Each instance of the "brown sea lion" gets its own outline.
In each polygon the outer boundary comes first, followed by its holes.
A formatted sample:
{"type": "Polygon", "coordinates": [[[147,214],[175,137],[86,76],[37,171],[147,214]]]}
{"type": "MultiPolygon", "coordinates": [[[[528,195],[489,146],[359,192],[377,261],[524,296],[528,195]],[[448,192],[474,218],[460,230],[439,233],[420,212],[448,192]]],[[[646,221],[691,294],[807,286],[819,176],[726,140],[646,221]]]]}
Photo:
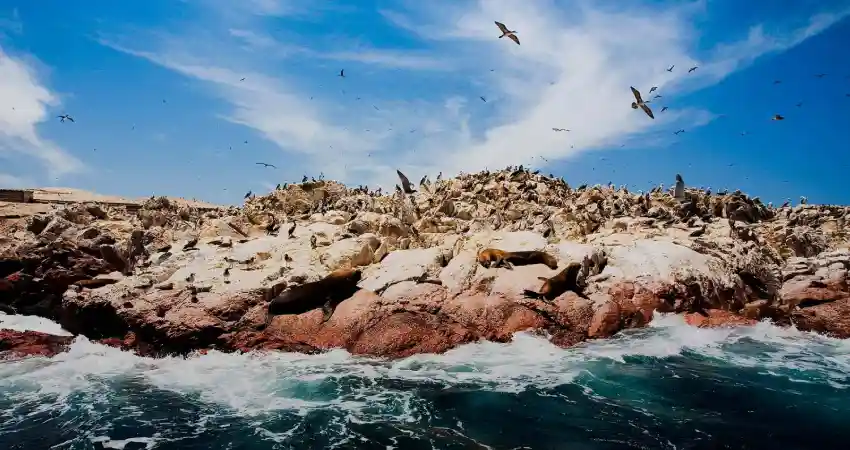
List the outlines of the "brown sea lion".
{"type": "Polygon", "coordinates": [[[269,302],[266,323],[267,325],[275,315],[290,314],[301,314],[312,310],[321,307],[324,313],[322,322],[329,320],[338,304],[352,295],[359,289],[357,285],[362,275],[361,271],[356,269],[340,269],[332,272],[320,280],[295,286],[284,291],[269,302]]]}
{"type": "Polygon", "coordinates": [[[528,290],[524,290],[524,295],[534,298],[540,298],[548,300],[552,300],[567,291],[571,291],[583,297],[584,295],[583,290],[578,285],[578,275],[581,269],[581,264],[574,262],[567,264],[567,267],[551,278],[537,277],[544,282],[539,292],[528,290]]]}
{"type": "Polygon", "coordinates": [[[543,264],[552,269],[556,269],[558,265],[557,259],[548,253],[541,251],[525,251],[509,252],[492,248],[488,248],[479,252],[477,258],[479,263],[488,268],[496,268],[503,266],[508,269],[512,269],[514,265],[520,265],[543,264]]]}

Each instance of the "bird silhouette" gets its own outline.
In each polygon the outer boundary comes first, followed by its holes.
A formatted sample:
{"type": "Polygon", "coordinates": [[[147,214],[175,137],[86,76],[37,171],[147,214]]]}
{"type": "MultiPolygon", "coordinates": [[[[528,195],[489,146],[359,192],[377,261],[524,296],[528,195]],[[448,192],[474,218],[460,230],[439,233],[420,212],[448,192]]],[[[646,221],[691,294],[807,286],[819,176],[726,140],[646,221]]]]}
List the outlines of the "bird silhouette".
{"type": "Polygon", "coordinates": [[[412,184],[406,176],[401,172],[397,168],[397,174],[399,177],[402,184],[402,187],[405,194],[411,194],[417,191],[413,189],[412,188],[412,184]]]}
{"type": "Polygon", "coordinates": [[[784,117],[782,115],[776,114],[775,114],[771,120],[778,121],[784,120],[784,117]]]}
{"type": "Polygon", "coordinates": [[[503,34],[498,38],[502,38],[506,36],[513,40],[516,44],[520,45],[520,42],[518,38],[515,34],[518,31],[513,31],[508,29],[504,24],[497,21],[494,22],[503,34]]]}
{"type": "Polygon", "coordinates": [[[657,91],[657,86],[653,86],[649,91],[649,93],[651,93],[655,91],[656,89],[657,91]]]}
{"type": "Polygon", "coordinates": [[[819,73],[821,74],[816,74],[815,77],[820,78],[822,78],[826,76],[826,74],[824,73],[819,73]]]}
{"type": "Polygon", "coordinates": [[[338,75],[338,76],[343,78],[345,77],[344,73],[344,69],[341,69],[338,75]]]}
{"type": "Polygon", "coordinates": [[[654,119],[654,116],[651,110],[642,99],[639,91],[633,87],[630,87],[633,94],[636,100],[636,101],[631,103],[631,107],[636,110],[639,106],[650,118],[654,119]]]}
{"type": "Polygon", "coordinates": [[[663,112],[667,110],[668,109],[670,109],[666,106],[663,106],[661,110],[661,112],[663,112]]]}
{"type": "Polygon", "coordinates": [[[675,67],[675,65],[671,65],[670,68],[666,69],[668,72],[672,72],[674,67],[675,67]]]}
{"type": "Polygon", "coordinates": [[[683,129],[681,129],[677,131],[673,134],[677,135],[681,133],[683,133],[686,131],[683,129]]]}
{"type": "Polygon", "coordinates": [[[485,97],[481,96],[479,97],[483,102],[487,102],[486,101],[485,97]]]}
{"type": "Polygon", "coordinates": [[[688,72],[689,73],[693,72],[694,71],[699,67],[697,66],[693,66],[695,67],[690,68],[688,72]]]}
{"type": "Polygon", "coordinates": [[[277,168],[275,165],[262,162],[257,162],[254,164],[258,165],[262,165],[266,167],[270,167],[277,168]]]}
{"type": "Polygon", "coordinates": [[[252,191],[250,189],[245,195],[243,198],[243,199],[247,199],[252,195],[252,191]]]}
{"type": "Polygon", "coordinates": [[[71,122],[75,122],[75,121],[71,116],[67,114],[63,114],[56,117],[60,119],[60,122],[64,123],[66,121],[64,120],[69,120],[71,122]]]}

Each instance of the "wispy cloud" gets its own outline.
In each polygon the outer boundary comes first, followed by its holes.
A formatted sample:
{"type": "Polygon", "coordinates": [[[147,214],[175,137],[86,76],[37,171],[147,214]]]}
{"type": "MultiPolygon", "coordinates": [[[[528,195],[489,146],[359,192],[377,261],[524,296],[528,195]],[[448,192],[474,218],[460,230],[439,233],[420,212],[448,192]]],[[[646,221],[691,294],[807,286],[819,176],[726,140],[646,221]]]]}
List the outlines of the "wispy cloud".
{"type": "Polygon", "coordinates": [[[37,126],[51,117],[49,110],[60,105],[58,97],[37,80],[35,72],[25,61],[11,56],[0,47],[0,97],[2,104],[0,111],[0,159],[9,158],[12,153],[37,158],[46,168],[50,176],[55,177],[70,173],[82,171],[85,167],[82,162],[59,146],[39,135],[37,126]]]}
{"type": "Polygon", "coordinates": [[[4,14],[0,11],[0,34],[5,33],[19,34],[23,32],[23,24],[20,18],[18,9],[14,8],[9,14],[4,14]]]}
{"type": "Polygon", "coordinates": [[[28,179],[8,174],[0,173],[0,187],[7,188],[19,188],[28,186],[32,185],[28,179]]]}
{"type": "MultiPolygon", "coordinates": [[[[681,3],[669,6],[578,1],[559,9],[550,1],[485,0],[435,4],[410,1],[380,12],[388,24],[406,30],[417,40],[418,51],[362,46],[326,49],[320,45],[283,47],[272,35],[273,27],[261,20],[231,20],[233,4],[208,0],[230,33],[204,53],[191,46],[194,36],[179,35],[146,49],[130,48],[105,39],[103,43],[206,83],[232,108],[222,118],[254,129],[287,152],[309,156],[315,170],[347,181],[381,183],[387,188],[395,183],[393,168],[399,167],[413,178],[422,173],[453,173],[523,163],[540,156],[552,161],[640,137],[645,143],[663,140],[671,128],[695,128],[710,122],[715,114],[696,107],[680,107],[661,113],[662,100],[653,103],[657,115],[654,121],[628,106],[632,100],[629,86],[635,86],[648,97],[651,85],[667,98],[714,84],[765,54],[786,50],[821,32],[848,14],[848,10],[817,14],[799,28],[768,34],[760,23],[747,30],[730,30],[730,41],[709,50],[700,49],[693,17],[705,13],[706,2],[681,3]],[[312,72],[289,71],[285,75],[268,61],[270,55],[350,61],[382,68],[404,69],[421,78],[423,69],[437,69],[440,82],[430,83],[426,99],[415,94],[370,92],[375,109],[354,113],[333,99],[327,89],[318,89],[312,72]],[[245,44],[257,50],[252,59],[238,58],[248,66],[236,74],[225,61],[245,44]],[[522,46],[498,37],[494,17],[519,31],[522,46]],[[564,133],[553,133],[552,127],[572,129],[564,133]],[[690,66],[701,67],[689,75],[690,66]],[[665,70],[674,63],[674,72],[665,70]]],[[[294,15],[293,2],[256,0],[239,4],[254,17],[294,15]]],[[[299,15],[315,4],[301,3],[299,15]]]]}

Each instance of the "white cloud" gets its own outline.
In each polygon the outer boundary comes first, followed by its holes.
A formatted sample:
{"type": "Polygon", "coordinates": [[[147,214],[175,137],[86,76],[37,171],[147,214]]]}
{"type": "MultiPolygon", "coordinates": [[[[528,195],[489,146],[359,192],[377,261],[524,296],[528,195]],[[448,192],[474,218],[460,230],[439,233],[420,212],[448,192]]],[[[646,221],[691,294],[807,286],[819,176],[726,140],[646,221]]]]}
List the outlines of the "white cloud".
{"type": "Polygon", "coordinates": [[[38,124],[53,118],[48,109],[59,105],[59,99],[47,88],[39,82],[32,69],[22,60],[10,56],[0,46],[0,106],[0,159],[12,153],[29,156],[39,159],[46,167],[50,176],[55,177],[70,173],[82,171],[85,167],[82,162],[56,144],[39,136],[37,129],[38,124]]]}
{"type": "MultiPolygon", "coordinates": [[[[323,170],[329,177],[392,187],[397,182],[393,168],[400,167],[411,179],[441,171],[446,174],[529,162],[540,155],[550,161],[568,158],[582,152],[630,141],[651,144],[668,140],[671,129],[700,127],[714,119],[714,113],[694,107],[679,107],[660,113],[666,100],[715,83],[764,54],[787,49],[824,30],[848,14],[849,10],[816,15],[800,28],[780,34],[767,34],[758,23],[749,30],[738,30],[745,38],[699,52],[694,17],[705,12],[706,2],[698,1],[666,7],[584,1],[571,2],[569,9],[556,8],[553,1],[480,0],[445,4],[406,2],[407,9],[380,11],[389,23],[408,30],[429,48],[420,54],[401,49],[348,48],[325,51],[312,47],[285,54],[340,60],[411,70],[441,69],[428,98],[414,98],[402,92],[369,92],[380,103],[380,110],[352,110],[337,103],[328,93],[311,89],[313,82],[269,67],[267,52],[256,52],[264,57],[249,62],[249,72],[236,74],[219,62],[228,52],[226,45],[216,45],[216,54],[186,50],[193,36],[164,43],[161,49],[142,51],[112,46],[208,83],[233,109],[222,118],[255,129],[286,151],[313,156],[313,174],[323,170]],[[639,88],[648,99],[651,85],[664,97],[654,102],[655,121],[632,109],[629,85],[639,88]],[[499,37],[493,20],[500,20],[518,32],[522,46],[499,37]],[[442,86],[446,82],[471,85],[476,89],[464,96],[442,86]],[[563,133],[552,132],[552,127],[572,129],[563,133]],[[695,73],[686,73],[690,66],[701,66],[695,73]],[[672,74],[664,69],[675,63],[672,74]]],[[[230,37],[272,52],[279,44],[267,33],[270,29],[259,22],[230,24],[230,37]]],[[[253,2],[242,7],[254,7],[254,15],[285,14],[288,2],[253,2]]]]}
{"type": "Polygon", "coordinates": [[[31,184],[28,179],[8,174],[0,173],[0,188],[19,188],[24,187],[32,185],[31,184]]]}

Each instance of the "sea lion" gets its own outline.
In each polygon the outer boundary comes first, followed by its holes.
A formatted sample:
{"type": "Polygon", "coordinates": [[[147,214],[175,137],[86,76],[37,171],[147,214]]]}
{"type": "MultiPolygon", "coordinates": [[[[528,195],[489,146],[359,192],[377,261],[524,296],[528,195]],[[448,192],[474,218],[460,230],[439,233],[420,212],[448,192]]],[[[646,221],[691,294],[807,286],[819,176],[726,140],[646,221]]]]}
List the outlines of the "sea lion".
{"type": "Polygon", "coordinates": [[[312,310],[321,307],[324,314],[322,322],[329,320],[338,304],[352,295],[359,289],[357,285],[362,275],[361,271],[356,269],[340,269],[332,272],[320,280],[295,286],[283,292],[271,300],[268,306],[266,325],[272,320],[275,315],[290,314],[301,314],[312,310]]]}
{"type": "Polygon", "coordinates": [[[548,300],[553,300],[560,295],[567,291],[572,291],[580,296],[584,297],[583,289],[578,286],[578,275],[582,267],[580,263],[572,262],[567,265],[563,270],[551,278],[537,277],[544,282],[539,292],[528,290],[524,290],[524,294],[533,298],[540,298],[548,300]]]}
{"type": "Polygon", "coordinates": [[[479,252],[477,258],[479,263],[488,268],[496,268],[503,266],[508,269],[512,269],[514,265],[520,265],[543,264],[552,269],[556,269],[558,265],[557,259],[548,253],[541,251],[525,251],[509,252],[493,248],[488,248],[479,252]]]}

